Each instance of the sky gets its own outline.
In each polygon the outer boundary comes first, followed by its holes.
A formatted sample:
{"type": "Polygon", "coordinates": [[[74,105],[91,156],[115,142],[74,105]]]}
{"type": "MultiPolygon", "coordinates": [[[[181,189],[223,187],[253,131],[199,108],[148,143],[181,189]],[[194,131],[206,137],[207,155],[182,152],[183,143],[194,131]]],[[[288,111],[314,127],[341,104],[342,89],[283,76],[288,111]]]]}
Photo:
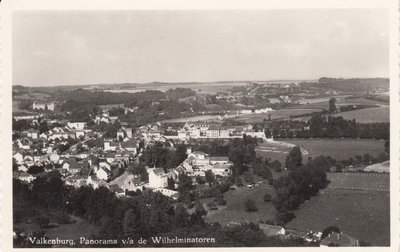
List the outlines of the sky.
{"type": "Polygon", "coordinates": [[[389,77],[389,14],[384,10],[352,9],[322,10],[288,9],[286,10],[164,10],[107,11],[21,11],[14,13],[12,22],[13,72],[13,85],[44,86],[85,84],[142,83],[157,81],[164,82],[193,82],[256,80],[296,80],[317,79],[321,77],[389,77]]]}

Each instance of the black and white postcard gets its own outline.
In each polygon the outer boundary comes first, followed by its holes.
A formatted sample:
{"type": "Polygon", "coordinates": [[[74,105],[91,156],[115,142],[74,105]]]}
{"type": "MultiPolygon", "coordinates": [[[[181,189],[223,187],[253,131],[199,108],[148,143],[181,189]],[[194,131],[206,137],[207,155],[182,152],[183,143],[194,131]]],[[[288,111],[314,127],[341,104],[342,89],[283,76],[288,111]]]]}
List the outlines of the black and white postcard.
{"type": "Polygon", "coordinates": [[[396,1],[293,1],[114,1],[8,1],[1,3],[1,171],[1,246],[4,251],[36,249],[102,249],[116,251],[121,248],[187,248],[224,249],[237,247],[293,250],[298,247],[349,249],[360,251],[399,251],[399,116],[398,13],[396,1]]]}

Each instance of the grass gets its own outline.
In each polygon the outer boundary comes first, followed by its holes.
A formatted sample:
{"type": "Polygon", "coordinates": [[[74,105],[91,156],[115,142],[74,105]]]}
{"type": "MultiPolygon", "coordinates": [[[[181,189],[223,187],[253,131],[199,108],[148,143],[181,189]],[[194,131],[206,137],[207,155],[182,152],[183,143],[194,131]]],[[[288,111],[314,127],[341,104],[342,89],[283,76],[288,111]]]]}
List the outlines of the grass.
{"type": "Polygon", "coordinates": [[[308,156],[315,157],[322,155],[329,156],[338,160],[342,160],[346,159],[367,153],[374,156],[378,156],[382,152],[384,152],[384,141],[378,140],[356,139],[286,139],[282,141],[297,145],[306,150],[309,153],[303,158],[307,158],[308,156]]]}
{"type": "MultiPolygon", "coordinates": [[[[77,222],[70,224],[61,224],[56,227],[43,229],[48,237],[51,238],[68,239],[79,240],[80,237],[85,237],[87,238],[93,236],[91,235],[99,232],[99,228],[96,226],[88,223],[82,219],[72,215],[69,217],[77,222]]],[[[32,223],[29,224],[24,223],[14,225],[14,230],[19,230],[32,231],[40,231],[41,229],[38,224],[32,223]]]]}
{"type": "Polygon", "coordinates": [[[329,188],[324,190],[317,196],[302,204],[298,210],[294,211],[296,218],[286,225],[287,228],[308,231],[306,230],[320,231],[329,226],[337,226],[341,231],[358,239],[369,243],[376,246],[390,246],[390,203],[389,192],[375,191],[332,189],[329,188]]]}
{"type": "MultiPolygon", "coordinates": [[[[244,222],[252,222],[257,223],[260,221],[270,220],[275,218],[276,210],[271,202],[263,202],[263,196],[266,192],[274,196],[274,189],[264,181],[258,186],[253,187],[253,189],[249,189],[245,187],[241,187],[235,190],[230,190],[224,194],[224,198],[227,202],[227,206],[218,206],[218,210],[207,210],[208,212],[206,219],[207,222],[218,222],[222,225],[226,225],[230,222],[235,222],[239,223],[244,222]],[[253,199],[259,211],[251,212],[247,212],[244,207],[244,204],[247,199],[253,199]]],[[[214,199],[203,199],[202,201],[205,205],[214,199]]],[[[258,176],[255,181],[261,181],[258,176]]]]}
{"type": "Polygon", "coordinates": [[[300,108],[292,107],[294,108],[283,109],[267,113],[253,114],[246,114],[240,115],[234,119],[238,121],[244,121],[250,123],[261,122],[265,119],[268,119],[268,115],[271,115],[271,120],[277,120],[290,119],[291,116],[297,116],[305,114],[307,114],[315,112],[320,112],[321,110],[320,109],[312,108],[300,108]]]}
{"type": "Polygon", "coordinates": [[[383,106],[379,107],[363,109],[339,113],[331,116],[340,116],[347,120],[352,120],[353,118],[357,121],[355,122],[363,123],[367,123],[386,122],[390,122],[390,111],[389,106],[383,106]]]}
{"type": "Polygon", "coordinates": [[[361,190],[362,189],[369,190],[390,191],[390,174],[362,173],[328,173],[328,180],[331,181],[329,185],[330,188],[357,189],[361,190]]]}
{"type": "Polygon", "coordinates": [[[308,156],[314,158],[321,155],[330,156],[338,160],[353,158],[357,155],[361,155],[368,153],[373,156],[377,156],[384,151],[384,141],[378,140],[356,139],[284,139],[275,142],[265,142],[259,145],[259,146],[256,150],[257,154],[265,158],[277,159],[282,162],[284,162],[289,152],[295,144],[296,145],[300,146],[303,151],[303,160],[307,160],[308,156]],[[287,145],[279,143],[288,143],[293,145],[287,145]]]}

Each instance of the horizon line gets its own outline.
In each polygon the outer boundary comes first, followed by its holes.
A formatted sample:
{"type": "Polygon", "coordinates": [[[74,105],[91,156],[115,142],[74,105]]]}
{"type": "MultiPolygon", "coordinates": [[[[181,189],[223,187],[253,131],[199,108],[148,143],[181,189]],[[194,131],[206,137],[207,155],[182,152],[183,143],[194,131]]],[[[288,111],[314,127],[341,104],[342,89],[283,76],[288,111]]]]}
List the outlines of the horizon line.
{"type": "Polygon", "coordinates": [[[196,83],[200,84],[213,83],[225,83],[229,82],[233,83],[244,82],[263,82],[286,81],[317,81],[321,78],[342,79],[390,79],[390,77],[347,77],[349,78],[341,77],[328,77],[324,76],[316,79],[280,79],[258,80],[232,80],[210,81],[170,81],[172,82],[166,81],[161,81],[139,82],[131,82],[109,83],[101,83],[69,84],[58,84],[41,86],[37,86],[17,84],[12,84],[13,87],[18,86],[34,88],[57,87],[83,86],[109,85],[117,85],[132,84],[130,85],[136,84],[140,85],[153,84],[185,84],[196,83]]]}

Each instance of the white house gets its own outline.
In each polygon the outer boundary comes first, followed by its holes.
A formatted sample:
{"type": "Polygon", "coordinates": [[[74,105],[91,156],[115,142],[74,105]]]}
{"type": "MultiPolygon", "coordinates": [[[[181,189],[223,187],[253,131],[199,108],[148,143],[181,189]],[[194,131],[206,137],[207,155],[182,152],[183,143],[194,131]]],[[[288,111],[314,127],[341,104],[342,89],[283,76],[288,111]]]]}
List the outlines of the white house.
{"type": "Polygon", "coordinates": [[[69,122],[68,121],[67,126],[72,129],[82,130],[86,127],[87,123],[85,122],[69,122]]]}
{"type": "Polygon", "coordinates": [[[111,177],[111,171],[106,168],[103,166],[98,169],[96,173],[96,177],[99,179],[101,179],[105,181],[109,180],[111,177]]]}
{"type": "Polygon", "coordinates": [[[117,149],[121,147],[119,142],[109,141],[105,141],[104,144],[104,151],[116,151],[117,149]]]}
{"type": "Polygon", "coordinates": [[[148,168],[147,171],[149,175],[149,187],[154,188],[164,188],[168,186],[168,176],[162,168],[148,168]]]}
{"type": "Polygon", "coordinates": [[[17,164],[22,164],[24,160],[24,156],[19,152],[17,152],[17,153],[13,155],[13,158],[16,160],[17,164]]]}
{"type": "Polygon", "coordinates": [[[54,111],[55,109],[55,102],[51,101],[52,102],[38,101],[34,101],[32,107],[34,110],[36,109],[40,110],[38,109],[47,110],[54,111]]]}

